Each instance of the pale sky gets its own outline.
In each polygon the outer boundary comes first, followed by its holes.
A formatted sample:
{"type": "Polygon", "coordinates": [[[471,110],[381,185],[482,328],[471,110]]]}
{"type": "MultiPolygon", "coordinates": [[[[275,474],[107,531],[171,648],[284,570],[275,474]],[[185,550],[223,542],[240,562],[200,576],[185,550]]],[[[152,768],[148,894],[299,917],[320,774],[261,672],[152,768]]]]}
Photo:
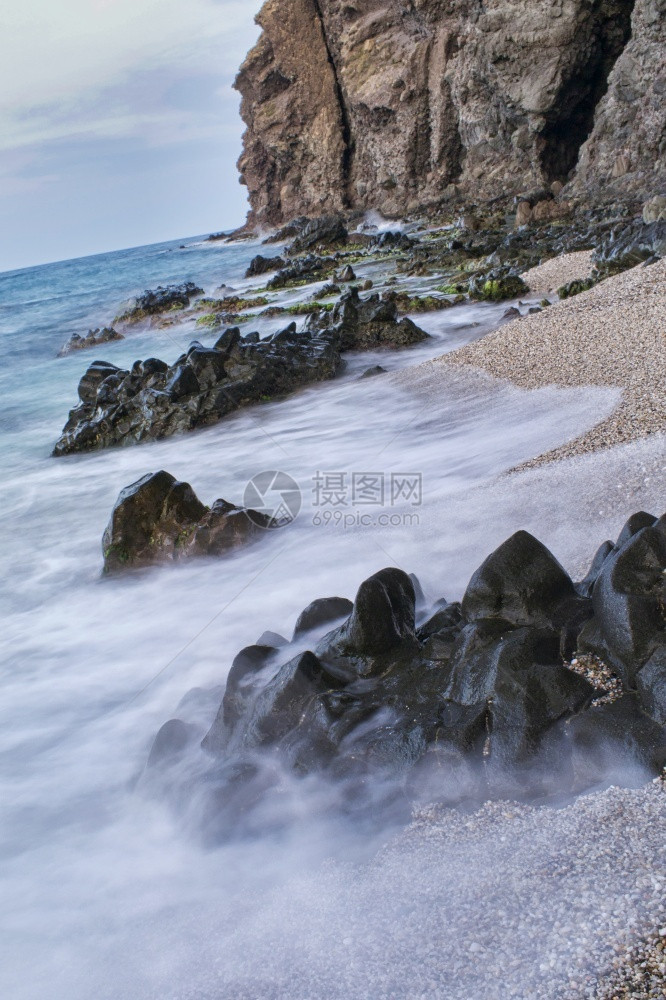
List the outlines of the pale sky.
{"type": "Polygon", "coordinates": [[[13,268],[229,228],[242,223],[247,208],[245,189],[238,184],[236,168],[243,126],[239,116],[239,97],[231,86],[240,63],[259,33],[253,22],[262,0],[22,0],[17,4],[4,3],[0,40],[0,271],[13,268]]]}

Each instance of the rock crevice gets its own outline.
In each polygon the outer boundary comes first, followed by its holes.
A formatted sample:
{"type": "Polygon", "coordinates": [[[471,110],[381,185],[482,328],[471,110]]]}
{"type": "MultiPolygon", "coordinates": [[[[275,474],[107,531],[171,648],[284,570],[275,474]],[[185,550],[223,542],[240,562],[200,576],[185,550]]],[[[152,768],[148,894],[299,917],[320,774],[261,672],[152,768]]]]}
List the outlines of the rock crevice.
{"type": "Polygon", "coordinates": [[[514,0],[414,0],[268,0],[258,17],[264,33],[242,67],[236,84],[242,95],[242,113],[248,127],[240,167],[250,195],[252,226],[275,226],[302,214],[314,216],[333,211],[377,209],[394,218],[453,201],[491,200],[523,193],[559,182],[582,194],[590,188],[599,196],[632,200],[658,194],[665,181],[666,119],[665,0],[550,0],[534,6],[514,0]]]}

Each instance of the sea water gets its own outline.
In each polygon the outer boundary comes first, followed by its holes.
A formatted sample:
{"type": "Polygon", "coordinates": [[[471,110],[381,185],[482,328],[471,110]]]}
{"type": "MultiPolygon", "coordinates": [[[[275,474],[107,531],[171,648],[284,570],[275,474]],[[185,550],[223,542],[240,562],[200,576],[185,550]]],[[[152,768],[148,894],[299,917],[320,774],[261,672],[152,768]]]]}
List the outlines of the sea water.
{"type": "MultiPolygon", "coordinates": [[[[222,686],[235,653],[267,628],[289,636],[299,611],[317,596],[353,596],[362,579],[389,564],[417,573],[429,598],[458,598],[475,564],[511,531],[528,526],[550,542],[569,516],[573,543],[582,540],[589,549],[600,539],[553,495],[522,490],[519,503],[490,506],[493,486],[514,466],[574,436],[609,412],[617,398],[611,391],[520,390],[453,369],[427,398],[392,379],[390,373],[450,350],[495,328],[506,306],[466,305],[414,318],[433,336],[411,350],[351,355],[340,378],[234,414],[211,428],[165,441],[54,460],[50,455],[87,364],[99,357],[123,366],[140,357],[159,356],[172,363],[194,336],[210,345],[216,335],[185,325],[129,329],[125,340],[57,359],[57,352],[72,333],[109,324],[127,298],[159,284],[193,280],[211,294],[222,284],[246,292],[245,268],[260,247],[256,241],[232,244],[191,239],[0,274],[0,353],[2,538],[0,751],[2,947],[0,993],[11,1000],[61,1000],[288,996],[287,986],[273,993],[250,962],[254,943],[271,939],[288,964],[300,945],[279,917],[281,893],[288,892],[291,910],[302,871],[321,871],[345,839],[354,862],[372,852],[381,840],[365,841],[350,830],[307,827],[309,788],[280,838],[212,847],[159,796],[143,794],[141,778],[153,736],[190,688],[222,686]],[[242,504],[248,482],[263,471],[284,471],[298,484],[300,509],[293,522],[234,555],[103,580],[101,537],[120,489],[159,468],[187,481],[206,504],[220,497],[242,504]],[[380,363],[390,374],[359,380],[363,370],[380,363]]],[[[262,334],[280,327],[276,319],[255,324],[262,334]]],[[[318,289],[283,293],[285,304],[318,289]]],[[[328,875],[316,884],[325,895],[328,875]]],[[[321,984],[311,996],[327,996],[321,984]]]]}

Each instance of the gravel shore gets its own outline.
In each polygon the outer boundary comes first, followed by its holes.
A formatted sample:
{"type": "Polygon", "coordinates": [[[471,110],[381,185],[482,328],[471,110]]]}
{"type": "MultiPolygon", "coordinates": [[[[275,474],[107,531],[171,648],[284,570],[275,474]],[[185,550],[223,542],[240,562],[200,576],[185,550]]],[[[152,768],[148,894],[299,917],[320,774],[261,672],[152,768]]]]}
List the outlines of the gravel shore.
{"type": "Polygon", "coordinates": [[[523,278],[533,294],[543,295],[547,296],[556,292],[562,286],[574,280],[587,278],[591,275],[593,268],[593,250],[569,253],[549,260],[531,269],[523,274],[523,278]]]}
{"type": "MultiPolygon", "coordinates": [[[[491,802],[468,814],[433,805],[418,810],[410,827],[390,840],[370,863],[358,866],[334,861],[314,871],[302,870],[278,890],[262,894],[224,936],[224,947],[211,953],[206,986],[164,994],[161,1000],[292,1000],[317,997],[329,1000],[576,1000],[606,1000],[633,995],[620,986],[637,942],[653,938],[666,921],[666,791],[659,780],[639,789],[611,788],[585,796],[562,808],[527,806],[512,802],[491,802]]],[[[659,961],[640,997],[663,997],[659,961]]]]}
{"type": "Polygon", "coordinates": [[[616,276],[573,298],[558,302],[541,312],[515,320],[479,341],[419,366],[413,375],[435,373],[444,365],[472,366],[527,389],[553,385],[585,388],[592,385],[619,388],[623,393],[615,411],[585,434],[534,460],[533,464],[606,448],[619,442],[630,441],[666,429],[666,259],[649,266],[640,266],[616,276]]]}

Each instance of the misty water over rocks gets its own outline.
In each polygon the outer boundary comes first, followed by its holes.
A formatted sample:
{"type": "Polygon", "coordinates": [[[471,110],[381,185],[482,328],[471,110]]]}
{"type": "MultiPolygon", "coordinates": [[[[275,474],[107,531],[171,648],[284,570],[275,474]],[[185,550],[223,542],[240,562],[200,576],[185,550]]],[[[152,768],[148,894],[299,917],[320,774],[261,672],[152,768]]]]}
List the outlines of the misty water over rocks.
{"type": "MultiPolygon", "coordinates": [[[[431,598],[458,599],[473,568],[516,528],[531,529],[573,573],[640,506],[660,514],[663,501],[662,441],[643,442],[569,466],[505,475],[512,467],[563,442],[610,413],[618,398],[614,390],[517,390],[457,371],[443,374],[439,395],[426,398],[386,376],[358,382],[358,374],[377,363],[392,372],[480,336],[499,321],[505,306],[469,305],[417,318],[433,340],[404,352],[355,355],[340,379],[231,416],[212,428],[173,440],[54,461],[49,455],[85,363],[75,356],[56,361],[53,356],[73,326],[105,323],[109,316],[92,315],[94,293],[107,307],[158,281],[241,282],[256,246],[187,248],[181,270],[172,264],[175,246],[39,269],[3,277],[2,384],[10,416],[1,454],[5,570],[0,589],[9,613],[3,630],[0,793],[6,805],[2,835],[3,955],[0,970],[2,994],[17,1000],[160,997],[199,1000],[216,997],[469,997],[470,982],[491,996],[501,967],[509,985],[526,974],[527,953],[544,946],[532,996],[566,996],[563,965],[575,954],[583,925],[572,921],[571,900],[580,898],[581,913],[599,915],[605,893],[609,942],[622,939],[615,912],[631,906],[634,864],[657,865],[659,857],[635,846],[646,833],[663,841],[662,792],[650,789],[650,811],[632,813],[639,792],[609,792],[554,813],[493,804],[475,819],[426,816],[371,861],[395,830],[370,831],[312,815],[327,789],[302,783],[284,791],[290,823],[279,832],[213,848],[201,844],[196,810],[180,818],[141,778],[154,734],[192,688],[221,689],[235,653],[268,629],[290,635],[297,615],[312,598],[335,593],[352,599],[361,579],[389,564],[417,574],[431,598]],[[121,581],[101,579],[101,535],[120,488],[161,467],[190,484],[207,504],[220,496],[239,504],[247,481],[266,469],[287,471],[301,486],[302,508],[294,523],[228,558],[137,574],[121,581]],[[420,503],[396,497],[392,505],[369,507],[370,521],[349,520],[353,474],[420,476],[420,503]],[[629,827],[619,825],[598,879],[599,857],[568,876],[552,868],[562,844],[589,843],[589,827],[610,829],[613,796],[624,803],[629,827]],[[341,517],[323,518],[317,475],[346,476],[341,517]],[[629,458],[643,473],[624,476],[629,458]]],[[[178,354],[192,331],[142,329],[104,349],[104,356],[120,366],[139,356],[178,354]]],[[[189,710],[210,724],[214,701],[204,698],[189,710]]],[[[261,320],[263,333],[280,324],[261,320]]]]}

